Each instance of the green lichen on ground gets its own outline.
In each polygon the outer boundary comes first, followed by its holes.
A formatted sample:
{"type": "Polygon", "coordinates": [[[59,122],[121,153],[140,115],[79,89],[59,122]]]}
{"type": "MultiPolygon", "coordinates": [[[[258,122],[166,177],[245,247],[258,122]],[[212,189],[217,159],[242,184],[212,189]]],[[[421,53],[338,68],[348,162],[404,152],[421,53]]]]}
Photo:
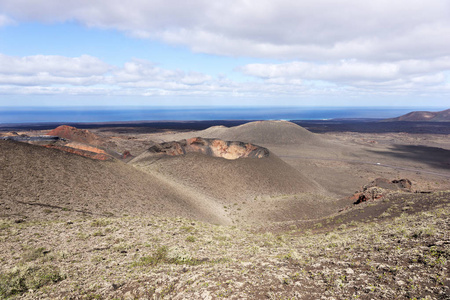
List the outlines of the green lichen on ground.
{"type": "MultiPolygon", "coordinates": [[[[180,218],[151,218],[133,217],[89,218],[50,222],[28,221],[17,223],[5,219],[0,222],[0,298],[42,299],[95,298],[128,299],[142,298],[159,299],[243,299],[322,299],[445,299],[450,293],[449,263],[450,255],[450,205],[443,201],[430,210],[412,213],[391,211],[392,216],[356,220],[347,217],[362,212],[356,209],[342,215],[316,221],[323,226],[288,225],[288,230],[268,231],[258,230],[253,227],[218,226],[180,218]]],[[[395,200],[388,201],[395,206],[395,200]]]]}

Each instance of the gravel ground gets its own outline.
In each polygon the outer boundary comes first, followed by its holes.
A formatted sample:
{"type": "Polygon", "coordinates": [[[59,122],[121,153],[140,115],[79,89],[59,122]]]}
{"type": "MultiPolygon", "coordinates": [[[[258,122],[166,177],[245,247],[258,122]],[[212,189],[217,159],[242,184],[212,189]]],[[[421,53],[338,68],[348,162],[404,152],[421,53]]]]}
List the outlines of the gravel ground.
{"type": "Polygon", "coordinates": [[[422,211],[392,213],[400,202],[396,200],[374,202],[366,205],[373,208],[388,203],[392,205],[376,211],[380,214],[371,218],[358,218],[358,212],[363,213],[365,209],[355,208],[345,214],[340,223],[327,218],[306,226],[292,225],[289,229],[273,231],[257,229],[253,227],[219,226],[181,218],[125,217],[65,219],[59,217],[52,221],[28,221],[5,218],[0,219],[0,297],[28,299],[288,299],[449,299],[450,291],[449,265],[450,251],[450,219],[449,192],[410,196],[409,203],[437,199],[432,207],[423,207],[422,211]]]}

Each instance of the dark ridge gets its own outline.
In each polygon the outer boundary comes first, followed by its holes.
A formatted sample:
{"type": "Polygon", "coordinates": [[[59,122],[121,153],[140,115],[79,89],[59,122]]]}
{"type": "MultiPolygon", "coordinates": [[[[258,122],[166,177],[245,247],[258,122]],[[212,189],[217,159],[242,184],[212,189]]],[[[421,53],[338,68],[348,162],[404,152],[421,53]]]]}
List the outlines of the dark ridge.
{"type": "Polygon", "coordinates": [[[216,126],[220,125],[230,127],[241,125],[253,121],[251,120],[215,120],[211,121],[140,121],[118,122],[110,122],[74,123],[61,122],[41,123],[26,123],[16,124],[12,123],[6,124],[0,124],[0,130],[6,131],[19,130],[49,130],[62,125],[67,125],[83,129],[114,128],[119,127],[121,131],[128,128],[130,132],[136,132],[136,130],[142,133],[158,131],[163,129],[176,130],[203,130],[212,126],[216,126]]]}
{"type": "MultiPolygon", "coordinates": [[[[385,122],[378,119],[338,119],[334,120],[295,120],[290,121],[315,133],[340,132],[379,133],[394,133],[398,132],[411,133],[436,134],[450,134],[450,122],[405,122],[399,121],[385,122]]],[[[0,124],[0,130],[5,131],[38,130],[50,130],[56,127],[64,124],[76,127],[82,129],[99,129],[103,128],[110,131],[116,131],[119,133],[148,133],[157,132],[165,130],[203,130],[213,126],[220,126],[233,127],[255,121],[256,120],[215,120],[213,121],[169,121],[135,122],[87,123],[40,123],[18,124],[0,124]]]]}

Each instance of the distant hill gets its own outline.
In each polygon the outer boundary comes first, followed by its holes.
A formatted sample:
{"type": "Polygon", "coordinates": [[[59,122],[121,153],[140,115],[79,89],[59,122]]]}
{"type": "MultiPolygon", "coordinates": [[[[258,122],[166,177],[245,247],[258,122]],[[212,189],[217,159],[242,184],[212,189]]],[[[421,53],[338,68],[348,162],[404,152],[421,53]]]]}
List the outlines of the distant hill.
{"type": "Polygon", "coordinates": [[[388,119],[385,121],[420,121],[441,122],[450,122],[450,109],[445,110],[437,112],[423,111],[414,111],[396,118],[388,119]]]}
{"type": "Polygon", "coordinates": [[[286,121],[256,121],[233,127],[228,128],[223,126],[217,126],[211,127],[196,134],[200,136],[208,138],[219,138],[225,140],[248,142],[259,144],[271,144],[288,145],[306,143],[321,143],[321,137],[296,124],[286,121]]]}

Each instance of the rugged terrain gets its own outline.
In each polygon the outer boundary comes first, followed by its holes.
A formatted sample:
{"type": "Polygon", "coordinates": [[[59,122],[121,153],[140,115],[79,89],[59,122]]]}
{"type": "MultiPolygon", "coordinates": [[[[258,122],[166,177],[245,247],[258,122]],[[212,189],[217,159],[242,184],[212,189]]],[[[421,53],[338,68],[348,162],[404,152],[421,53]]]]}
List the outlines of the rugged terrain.
{"type": "Polygon", "coordinates": [[[66,140],[51,144],[0,140],[0,298],[48,299],[217,299],[449,299],[450,215],[450,140],[446,134],[413,134],[401,132],[363,133],[331,130],[320,135],[285,120],[248,123],[234,127],[217,126],[202,130],[170,130],[140,127],[135,130],[111,127],[94,128],[84,131],[64,126],[53,132],[47,130],[4,132],[3,136],[24,136],[57,135],[66,140]],[[89,152],[91,146],[104,152],[112,158],[105,161],[54,146],[63,146],[89,152]],[[114,155],[127,151],[130,156],[114,155]]]}
{"type": "Polygon", "coordinates": [[[447,109],[447,110],[435,112],[423,111],[415,111],[396,118],[390,119],[387,121],[408,121],[413,122],[420,121],[441,122],[446,122],[450,121],[450,109],[447,109]]]}
{"type": "Polygon", "coordinates": [[[75,217],[71,211],[53,211],[48,214],[65,216],[52,221],[19,221],[8,218],[1,221],[1,271],[0,290],[2,297],[19,297],[25,299],[137,299],[221,299],[447,299],[450,291],[449,264],[450,250],[449,193],[440,193],[394,197],[375,203],[355,208],[330,218],[326,218],[305,224],[292,224],[286,229],[256,231],[250,227],[220,226],[179,218],[141,217],[136,216],[116,217],[75,217]]]}

